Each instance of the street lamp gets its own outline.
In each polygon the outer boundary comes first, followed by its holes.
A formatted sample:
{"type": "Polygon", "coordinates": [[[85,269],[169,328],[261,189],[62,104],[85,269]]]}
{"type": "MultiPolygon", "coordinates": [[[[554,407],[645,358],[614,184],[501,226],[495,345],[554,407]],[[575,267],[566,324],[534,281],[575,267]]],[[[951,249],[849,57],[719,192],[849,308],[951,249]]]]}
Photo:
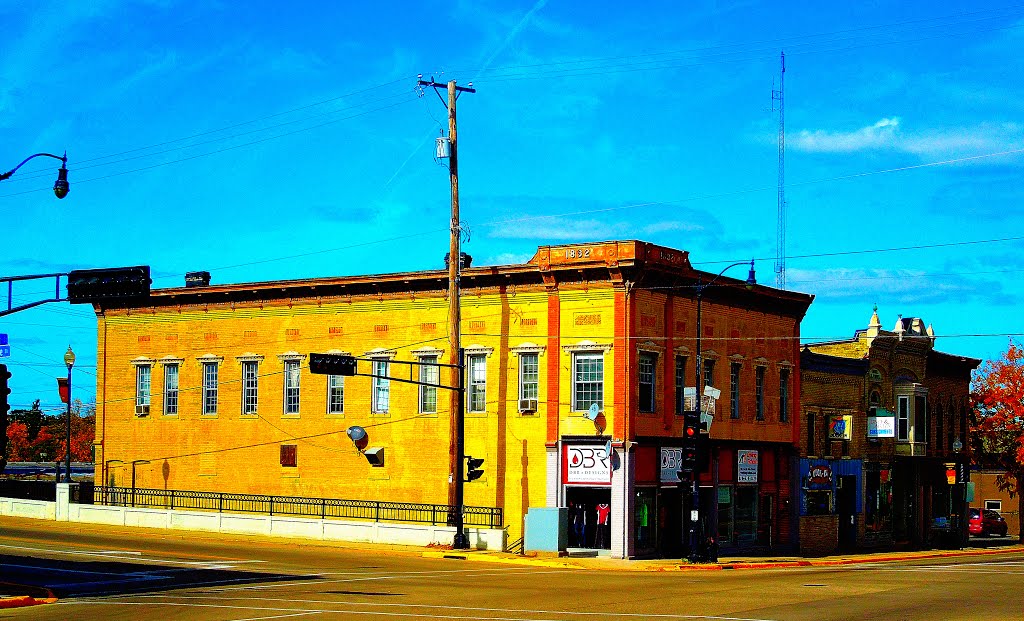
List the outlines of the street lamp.
{"type": "Polygon", "coordinates": [[[69,344],[69,347],[63,358],[68,370],[67,383],[67,427],[66,450],[66,462],[67,482],[72,483],[71,468],[71,443],[72,427],[71,423],[72,407],[72,370],[76,357],[69,344]]]}
{"type": "Polygon", "coordinates": [[[43,156],[57,159],[62,161],[62,165],[58,172],[58,178],[53,187],[54,194],[58,199],[62,199],[69,193],[69,183],[67,179],[68,171],[66,167],[67,158],[66,153],[62,157],[47,153],[37,153],[27,158],[11,170],[5,173],[0,173],[0,181],[8,179],[19,169],[26,163],[34,158],[43,156]]]}
{"type": "MultiPolygon", "coordinates": [[[[701,408],[701,400],[703,380],[703,365],[701,349],[702,329],[702,302],[704,290],[709,287],[714,285],[725,272],[734,267],[748,264],[744,261],[728,265],[707,283],[701,283],[699,271],[697,275],[697,282],[695,290],[696,304],[696,338],[695,347],[696,351],[695,388],[695,405],[699,416],[701,408]]],[[[707,551],[698,552],[698,548],[703,546],[701,539],[702,524],[699,515],[699,476],[695,468],[691,491],[691,517],[689,533],[690,537],[690,562],[699,562],[705,560],[707,551]]],[[[749,271],[745,286],[747,290],[751,290],[756,284],[753,258],[749,263],[749,271]]],[[[698,452],[696,463],[703,463],[698,452]]]]}

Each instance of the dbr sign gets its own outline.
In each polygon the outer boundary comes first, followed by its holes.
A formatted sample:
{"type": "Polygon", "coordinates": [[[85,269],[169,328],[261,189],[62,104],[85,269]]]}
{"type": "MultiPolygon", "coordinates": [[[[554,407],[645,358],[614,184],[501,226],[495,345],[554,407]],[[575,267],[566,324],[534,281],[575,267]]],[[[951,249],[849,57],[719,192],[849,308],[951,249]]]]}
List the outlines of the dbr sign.
{"type": "Polygon", "coordinates": [[[605,445],[563,445],[563,483],[570,484],[611,485],[611,464],[605,445]]]}
{"type": "Polygon", "coordinates": [[[0,332],[0,358],[10,356],[10,348],[8,340],[8,335],[0,332]]]}

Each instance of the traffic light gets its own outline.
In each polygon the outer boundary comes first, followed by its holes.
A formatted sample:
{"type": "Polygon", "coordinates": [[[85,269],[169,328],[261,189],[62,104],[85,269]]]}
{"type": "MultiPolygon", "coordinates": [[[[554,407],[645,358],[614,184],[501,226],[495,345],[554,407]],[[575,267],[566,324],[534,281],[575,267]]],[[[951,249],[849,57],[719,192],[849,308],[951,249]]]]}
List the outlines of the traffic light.
{"type": "Polygon", "coordinates": [[[484,473],[481,467],[484,462],[484,458],[475,458],[467,455],[465,458],[467,463],[466,464],[465,480],[469,482],[473,481],[481,477],[484,473]]]}
{"type": "Polygon", "coordinates": [[[310,373],[319,374],[347,376],[353,376],[356,372],[356,358],[350,355],[317,353],[310,353],[309,360],[310,373]]]}
{"type": "Polygon", "coordinates": [[[697,466],[698,455],[700,442],[700,414],[699,410],[686,410],[684,414],[683,426],[681,472],[694,472],[697,466]]]}
{"type": "Polygon", "coordinates": [[[9,372],[6,364],[0,364],[0,417],[5,419],[10,408],[8,398],[11,392],[9,385],[9,380],[11,377],[11,373],[9,372]]]}
{"type": "Polygon", "coordinates": [[[149,297],[151,283],[149,266],[134,266],[132,267],[110,268],[71,271],[67,277],[67,300],[72,303],[91,303],[106,300],[122,300],[149,297]]]}

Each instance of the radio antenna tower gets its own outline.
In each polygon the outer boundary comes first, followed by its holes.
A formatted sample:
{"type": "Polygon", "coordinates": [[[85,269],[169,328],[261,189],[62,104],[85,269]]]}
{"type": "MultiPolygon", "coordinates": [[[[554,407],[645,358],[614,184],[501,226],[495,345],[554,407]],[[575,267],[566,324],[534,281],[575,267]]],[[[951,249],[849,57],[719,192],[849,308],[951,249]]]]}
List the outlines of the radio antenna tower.
{"type": "Polygon", "coordinates": [[[777,199],[778,203],[777,226],[777,254],[774,269],[776,273],[776,284],[778,289],[786,289],[786,219],[785,180],[785,130],[784,107],[784,88],[785,58],[783,50],[780,54],[780,82],[778,90],[772,89],[772,108],[774,112],[776,100],[778,104],[778,178],[777,199]]]}

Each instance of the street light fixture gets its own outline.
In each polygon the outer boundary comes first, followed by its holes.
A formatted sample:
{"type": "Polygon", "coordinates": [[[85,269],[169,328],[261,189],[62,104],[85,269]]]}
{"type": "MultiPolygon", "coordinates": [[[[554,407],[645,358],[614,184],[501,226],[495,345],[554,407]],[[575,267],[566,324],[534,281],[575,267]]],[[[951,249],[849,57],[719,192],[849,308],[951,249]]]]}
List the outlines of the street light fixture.
{"type": "MultiPolygon", "coordinates": [[[[731,264],[722,269],[713,279],[706,283],[701,283],[699,271],[697,277],[697,283],[695,291],[696,303],[696,336],[695,347],[696,351],[695,388],[695,408],[700,416],[703,378],[703,363],[701,350],[702,328],[702,302],[704,290],[714,285],[725,272],[734,267],[748,264],[743,261],[731,264]]],[[[689,533],[690,537],[690,562],[700,562],[706,560],[708,551],[703,549],[704,545],[702,538],[702,524],[699,514],[699,477],[696,468],[693,475],[691,494],[691,517],[689,533]]],[[[754,260],[749,261],[749,273],[744,287],[748,290],[752,290],[756,283],[754,260]]],[[[698,452],[696,462],[703,463],[698,452]]]]}
{"type": "Polygon", "coordinates": [[[0,173],[0,181],[8,179],[27,162],[37,157],[48,157],[61,160],[62,165],[58,172],[58,178],[53,187],[54,194],[58,199],[62,199],[69,193],[68,170],[66,167],[67,158],[66,153],[62,156],[58,156],[48,153],[38,153],[28,157],[11,170],[5,173],[0,173]]]}
{"type": "Polygon", "coordinates": [[[69,344],[69,347],[63,358],[68,370],[67,383],[67,427],[66,450],[66,462],[67,482],[72,483],[71,468],[71,443],[72,427],[71,423],[72,407],[72,370],[76,357],[69,344]]]}

